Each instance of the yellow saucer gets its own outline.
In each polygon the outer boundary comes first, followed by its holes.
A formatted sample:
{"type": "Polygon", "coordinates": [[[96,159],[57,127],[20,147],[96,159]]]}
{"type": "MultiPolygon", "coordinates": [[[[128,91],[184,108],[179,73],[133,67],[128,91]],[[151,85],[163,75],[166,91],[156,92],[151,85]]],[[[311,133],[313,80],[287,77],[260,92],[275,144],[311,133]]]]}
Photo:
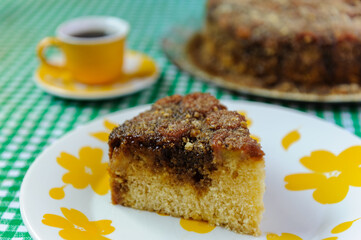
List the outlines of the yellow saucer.
{"type": "MultiPolygon", "coordinates": [[[[154,60],[148,56],[139,52],[133,51],[127,51],[125,55],[125,63],[123,69],[124,75],[122,76],[116,81],[114,83],[101,85],[87,85],[73,80],[71,74],[67,71],[63,71],[55,70],[44,65],[40,65],[38,69],[36,70],[34,78],[36,84],[46,92],[62,98],[82,100],[97,100],[108,99],[128,95],[149,87],[154,84],[159,74],[157,66],[154,60]]],[[[49,59],[54,63],[60,63],[64,60],[59,56],[53,56],[49,59]]]]}

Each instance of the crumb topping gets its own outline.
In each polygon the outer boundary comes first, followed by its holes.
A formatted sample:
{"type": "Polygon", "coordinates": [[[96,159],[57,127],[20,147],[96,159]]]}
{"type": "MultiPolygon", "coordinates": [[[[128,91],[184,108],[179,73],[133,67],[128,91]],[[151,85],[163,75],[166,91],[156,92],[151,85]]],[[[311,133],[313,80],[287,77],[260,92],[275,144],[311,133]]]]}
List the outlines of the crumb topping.
{"type": "MultiPolygon", "coordinates": [[[[253,139],[251,142],[245,140],[250,139],[248,130],[245,123],[246,121],[244,116],[235,111],[229,111],[214,97],[209,94],[194,93],[185,96],[175,95],[158,100],[151,109],[126,122],[114,130],[110,135],[110,142],[118,141],[123,142],[132,142],[136,141],[144,144],[152,142],[152,145],[162,146],[171,143],[177,144],[183,142],[185,145],[188,141],[196,145],[202,144],[209,147],[214,138],[219,139],[218,135],[227,136],[222,139],[234,139],[234,141],[228,141],[227,149],[243,149],[245,144],[251,144],[259,146],[253,139]]],[[[259,152],[250,152],[249,155],[259,155],[259,152]]]]}
{"type": "Polygon", "coordinates": [[[213,112],[209,114],[205,120],[210,129],[215,129],[213,130],[222,129],[237,129],[241,127],[242,127],[242,122],[246,122],[246,121],[245,117],[237,112],[225,110],[221,110],[219,111],[213,112]]]}

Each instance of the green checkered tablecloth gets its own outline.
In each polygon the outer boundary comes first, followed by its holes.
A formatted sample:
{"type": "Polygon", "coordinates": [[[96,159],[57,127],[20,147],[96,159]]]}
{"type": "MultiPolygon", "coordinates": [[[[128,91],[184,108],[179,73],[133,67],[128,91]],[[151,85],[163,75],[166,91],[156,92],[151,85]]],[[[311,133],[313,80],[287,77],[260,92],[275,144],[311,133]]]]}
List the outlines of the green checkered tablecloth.
{"type": "Polygon", "coordinates": [[[242,99],[267,102],[305,111],[338,125],[361,137],[360,119],[361,109],[361,104],[342,104],[337,105],[290,103],[253,97],[242,96],[204,83],[180,71],[167,60],[161,49],[160,44],[162,37],[170,27],[191,17],[198,16],[203,13],[204,1],[160,0],[68,0],[0,0],[0,239],[31,239],[22,221],[19,208],[19,192],[22,180],[28,168],[40,153],[53,142],[72,129],[97,117],[122,109],[134,106],[153,102],[159,98],[177,93],[184,94],[196,91],[209,92],[221,99],[242,99]],[[161,74],[155,85],[146,90],[130,96],[106,101],[76,101],[66,100],[54,97],[37,88],[32,80],[34,72],[38,64],[35,54],[35,48],[37,44],[43,37],[53,35],[56,27],[63,21],[83,15],[111,15],[126,19],[131,25],[131,33],[128,39],[128,47],[147,53],[156,60],[161,70],[161,74]]]}

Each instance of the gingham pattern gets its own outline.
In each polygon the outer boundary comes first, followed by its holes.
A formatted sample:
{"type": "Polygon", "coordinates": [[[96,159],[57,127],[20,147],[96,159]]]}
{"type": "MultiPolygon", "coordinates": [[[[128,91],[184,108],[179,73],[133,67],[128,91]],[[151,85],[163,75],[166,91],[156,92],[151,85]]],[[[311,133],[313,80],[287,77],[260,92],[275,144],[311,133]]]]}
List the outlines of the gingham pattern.
{"type": "Polygon", "coordinates": [[[0,239],[31,239],[21,219],[19,207],[19,193],[21,182],[27,170],[38,154],[54,141],[73,128],[95,118],[120,109],[153,102],[159,98],[177,93],[184,94],[196,91],[209,92],[221,99],[245,99],[253,101],[263,101],[305,111],[339,125],[356,134],[361,137],[360,121],[361,104],[340,105],[288,103],[253,97],[240,96],[229,91],[208,85],[181,72],[166,59],[160,48],[160,42],[167,29],[180,22],[184,22],[189,17],[199,16],[203,11],[204,1],[158,0],[98,0],[73,0],[69,1],[51,0],[0,0],[0,7],[0,239]],[[63,21],[83,15],[111,15],[120,17],[129,21],[131,25],[131,33],[128,39],[128,47],[151,55],[157,62],[162,72],[160,77],[154,86],[146,90],[128,97],[106,101],[89,101],[85,102],[65,100],[48,95],[36,87],[32,80],[33,73],[38,64],[35,54],[35,48],[37,44],[43,37],[53,35],[56,27],[63,21]]]}

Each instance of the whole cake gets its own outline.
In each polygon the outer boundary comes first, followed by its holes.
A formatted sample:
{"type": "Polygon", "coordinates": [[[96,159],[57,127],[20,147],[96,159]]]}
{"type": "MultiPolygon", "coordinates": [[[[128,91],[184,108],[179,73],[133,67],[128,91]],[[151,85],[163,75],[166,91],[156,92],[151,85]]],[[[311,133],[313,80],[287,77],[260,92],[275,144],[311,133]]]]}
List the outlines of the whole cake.
{"type": "Polygon", "coordinates": [[[251,138],[246,124],[245,117],[234,111],[229,111],[215,98],[208,94],[195,93],[185,96],[176,95],[160,99],[147,111],[126,122],[113,130],[109,138],[109,165],[112,203],[139,209],[153,211],[177,217],[189,219],[208,221],[211,225],[220,225],[239,233],[251,234],[256,236],[260,234],[259,226],[264,208],[263,204],[264,182],[264,154],[259,143],[251,138]]]}
{"type": "Polygon", "coordinates": [[[209,0],[207,4],[205,27],[190,43],[190,54],[195,63],[211,73],[225,77],[230,81],[239,82],[243,85],[285,91],[324,94],[343,94],[360,92],[361,74],[361,1],[357,0],[260,0],[209,0]]]}

